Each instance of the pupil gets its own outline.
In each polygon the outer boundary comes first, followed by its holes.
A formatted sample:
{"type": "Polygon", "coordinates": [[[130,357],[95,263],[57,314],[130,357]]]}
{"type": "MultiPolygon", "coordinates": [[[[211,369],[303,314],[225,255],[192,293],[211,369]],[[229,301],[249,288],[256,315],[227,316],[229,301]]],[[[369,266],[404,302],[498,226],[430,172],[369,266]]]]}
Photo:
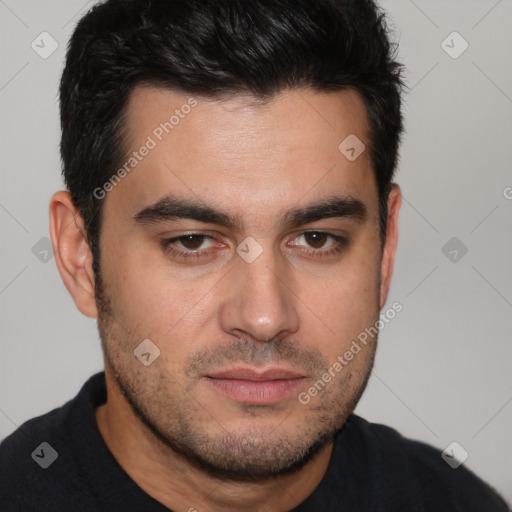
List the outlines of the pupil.
{"type": "Polygon", "coordinates": [[[204,236],[202,235],[186,235],[182,241],[183,245],[188,249],[193,250],[199,248],[202,244],[204,240],[204,236]]]}
{"type": "Polygon", "coordinates": [[[324,233],[315,232],[305,233],[306,241],[307,241],[309,245],[311,245],[315,248],[321,248],[325,243],[327,235],[324,233]]]}

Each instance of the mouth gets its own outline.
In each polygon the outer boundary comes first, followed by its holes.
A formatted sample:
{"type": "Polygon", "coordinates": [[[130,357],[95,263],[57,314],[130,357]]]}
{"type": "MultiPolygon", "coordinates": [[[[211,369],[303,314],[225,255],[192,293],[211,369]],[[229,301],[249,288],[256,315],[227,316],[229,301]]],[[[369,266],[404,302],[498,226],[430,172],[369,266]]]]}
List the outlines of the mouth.
{"type": "Polygon", "coordinates": [[[209,374],[203,377],[204,383],[213,389],[240,403],[266,405],[275,404],[284,399],[303,385],[307,378],[303,373],[277,368],[271,368],[263,371],[255,368],[235,368],[209,374]]]}

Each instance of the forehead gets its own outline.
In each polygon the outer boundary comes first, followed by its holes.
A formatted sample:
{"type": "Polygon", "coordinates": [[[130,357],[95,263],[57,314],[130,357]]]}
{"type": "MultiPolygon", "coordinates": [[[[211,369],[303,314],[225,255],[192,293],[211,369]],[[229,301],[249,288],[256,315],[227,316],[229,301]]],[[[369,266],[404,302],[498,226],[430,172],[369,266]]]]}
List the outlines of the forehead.
{"type": "Polygon", "coordinates": [[[133,213],[169,194],[221,206],[225,209],[261,222],[265,216],[271,217],[307,199],[338,193],[359,198],[366,203],[377,202],[376,189],[369,154],[369,127],[363,98],[354,90],[331,93],[320,93],[305,89],[284,91],[263,104],[248,96],[234,96],[215,100],[152,87],[137,87],[130,96],[126,113],[126,176],[107,196],[109,207],[133,213]],[[340,144],[348,138],[366,148],[356,160],[352,161],[340,150],[340,144]]]}

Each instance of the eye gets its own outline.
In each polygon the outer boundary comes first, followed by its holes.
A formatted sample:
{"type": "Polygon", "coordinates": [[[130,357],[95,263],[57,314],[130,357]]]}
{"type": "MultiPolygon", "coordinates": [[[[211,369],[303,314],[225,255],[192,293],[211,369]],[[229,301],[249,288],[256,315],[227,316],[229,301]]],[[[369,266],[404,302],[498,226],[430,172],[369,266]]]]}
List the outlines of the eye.
{"type": "Polygon", "coordinates": [[[160,242],[163,250],[168,253],[179,258],[200,257],[205,255],[210,252],[208,249],[217,245],[216,239],[208,235],[199,233],[192,233],[168,239],[165,239],[160,242]]]}
{"type": "Polygon", "coordinates": [[[211,242],[215,240],[211,237],[203,234],[187,234],[171,240],[176,241],[184,248],[188,250],[199,250],[206,240],[211,242]]]}
{"type": "Polygon", "coordinates": [[[301,247],[303,241],[307,244],[304,249],[304,252],[314,256],[325,256],[337,254],[343,250],[348,244],[348,240],[344,237],[321,231],[308,231],[300,234],[295,240],[298,241],[291,244],[292,246],[301,247]]]}
{"type": "MultiPolygon", "coordinates": [[[[164,252],[176,259],[187,260],[212,257],[215,252],[225,247],[225,245],[212,236],[202,233],[191,233],[176,237],[161,240],[160,244],[164,252]]],[[[307,231],[302,233],[294,239],[290,246],[300,248],[300,251],[311,257],[322,257],[335,256],[348,246],[348,240],[344,237],[321,231],[307,231]]]]}
{"type": "Polygon", "coordinates": [[[323,232],[314,231],[310,231],[302,234],[298,237],[299,241],[301,239],[315,249],[320,249],[324,247],[328,239],[333,237],[327,233],[323,232]]]}

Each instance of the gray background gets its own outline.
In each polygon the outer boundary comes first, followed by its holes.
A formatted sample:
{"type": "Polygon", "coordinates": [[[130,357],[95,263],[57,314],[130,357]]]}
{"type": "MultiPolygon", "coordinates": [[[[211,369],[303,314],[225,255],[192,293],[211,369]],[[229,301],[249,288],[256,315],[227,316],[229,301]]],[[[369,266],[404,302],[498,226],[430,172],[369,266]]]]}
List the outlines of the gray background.
{"type": "MultiPolygon", "coordinates": [[[[399,57],[407,67],[407,81],[412,90],[405,98],[406,133],[397,178],[405,197],[400,217],[400,237],[393,281],[386,309],[396,300],[403,304],[403,311],[382,330],[375,369],[367,391],[355,412],[370,420],[391,425],[407,436],[428,442],[442,450],[455,440],[470,454],[465,465],[487,480],[512,503],[512,232],[512,0],[385,0],[380,3],[389,13],[400,45],[399,57]],[[458,36],[446,38],[456,30],[470,45],[464,53],[453,58],[463,47],[458,36]],[[455,246],[442,250],[451,237],[458,237],[455,246]],[[469,250],[462,257],[462,243],[469,250]]],[[[1,113],[0,262],[0,439],[28,419],[51,410],[73,397],[87,378],[103,366],[95,320],[80,315],[62,283],[53,258],[44,263],[45,237],[49,237],[48,204],[53,192],[63,188],[60,173],[57,89],[67,42],[78,19],[92,4],[80,0],[52,1],[0,0],[0,103],[1,113]],[[45,51],[51,49],[50,40],[38,36],[46,30],[60,46],[45,60],[31,48],[33,40],[45,51]]]]}

